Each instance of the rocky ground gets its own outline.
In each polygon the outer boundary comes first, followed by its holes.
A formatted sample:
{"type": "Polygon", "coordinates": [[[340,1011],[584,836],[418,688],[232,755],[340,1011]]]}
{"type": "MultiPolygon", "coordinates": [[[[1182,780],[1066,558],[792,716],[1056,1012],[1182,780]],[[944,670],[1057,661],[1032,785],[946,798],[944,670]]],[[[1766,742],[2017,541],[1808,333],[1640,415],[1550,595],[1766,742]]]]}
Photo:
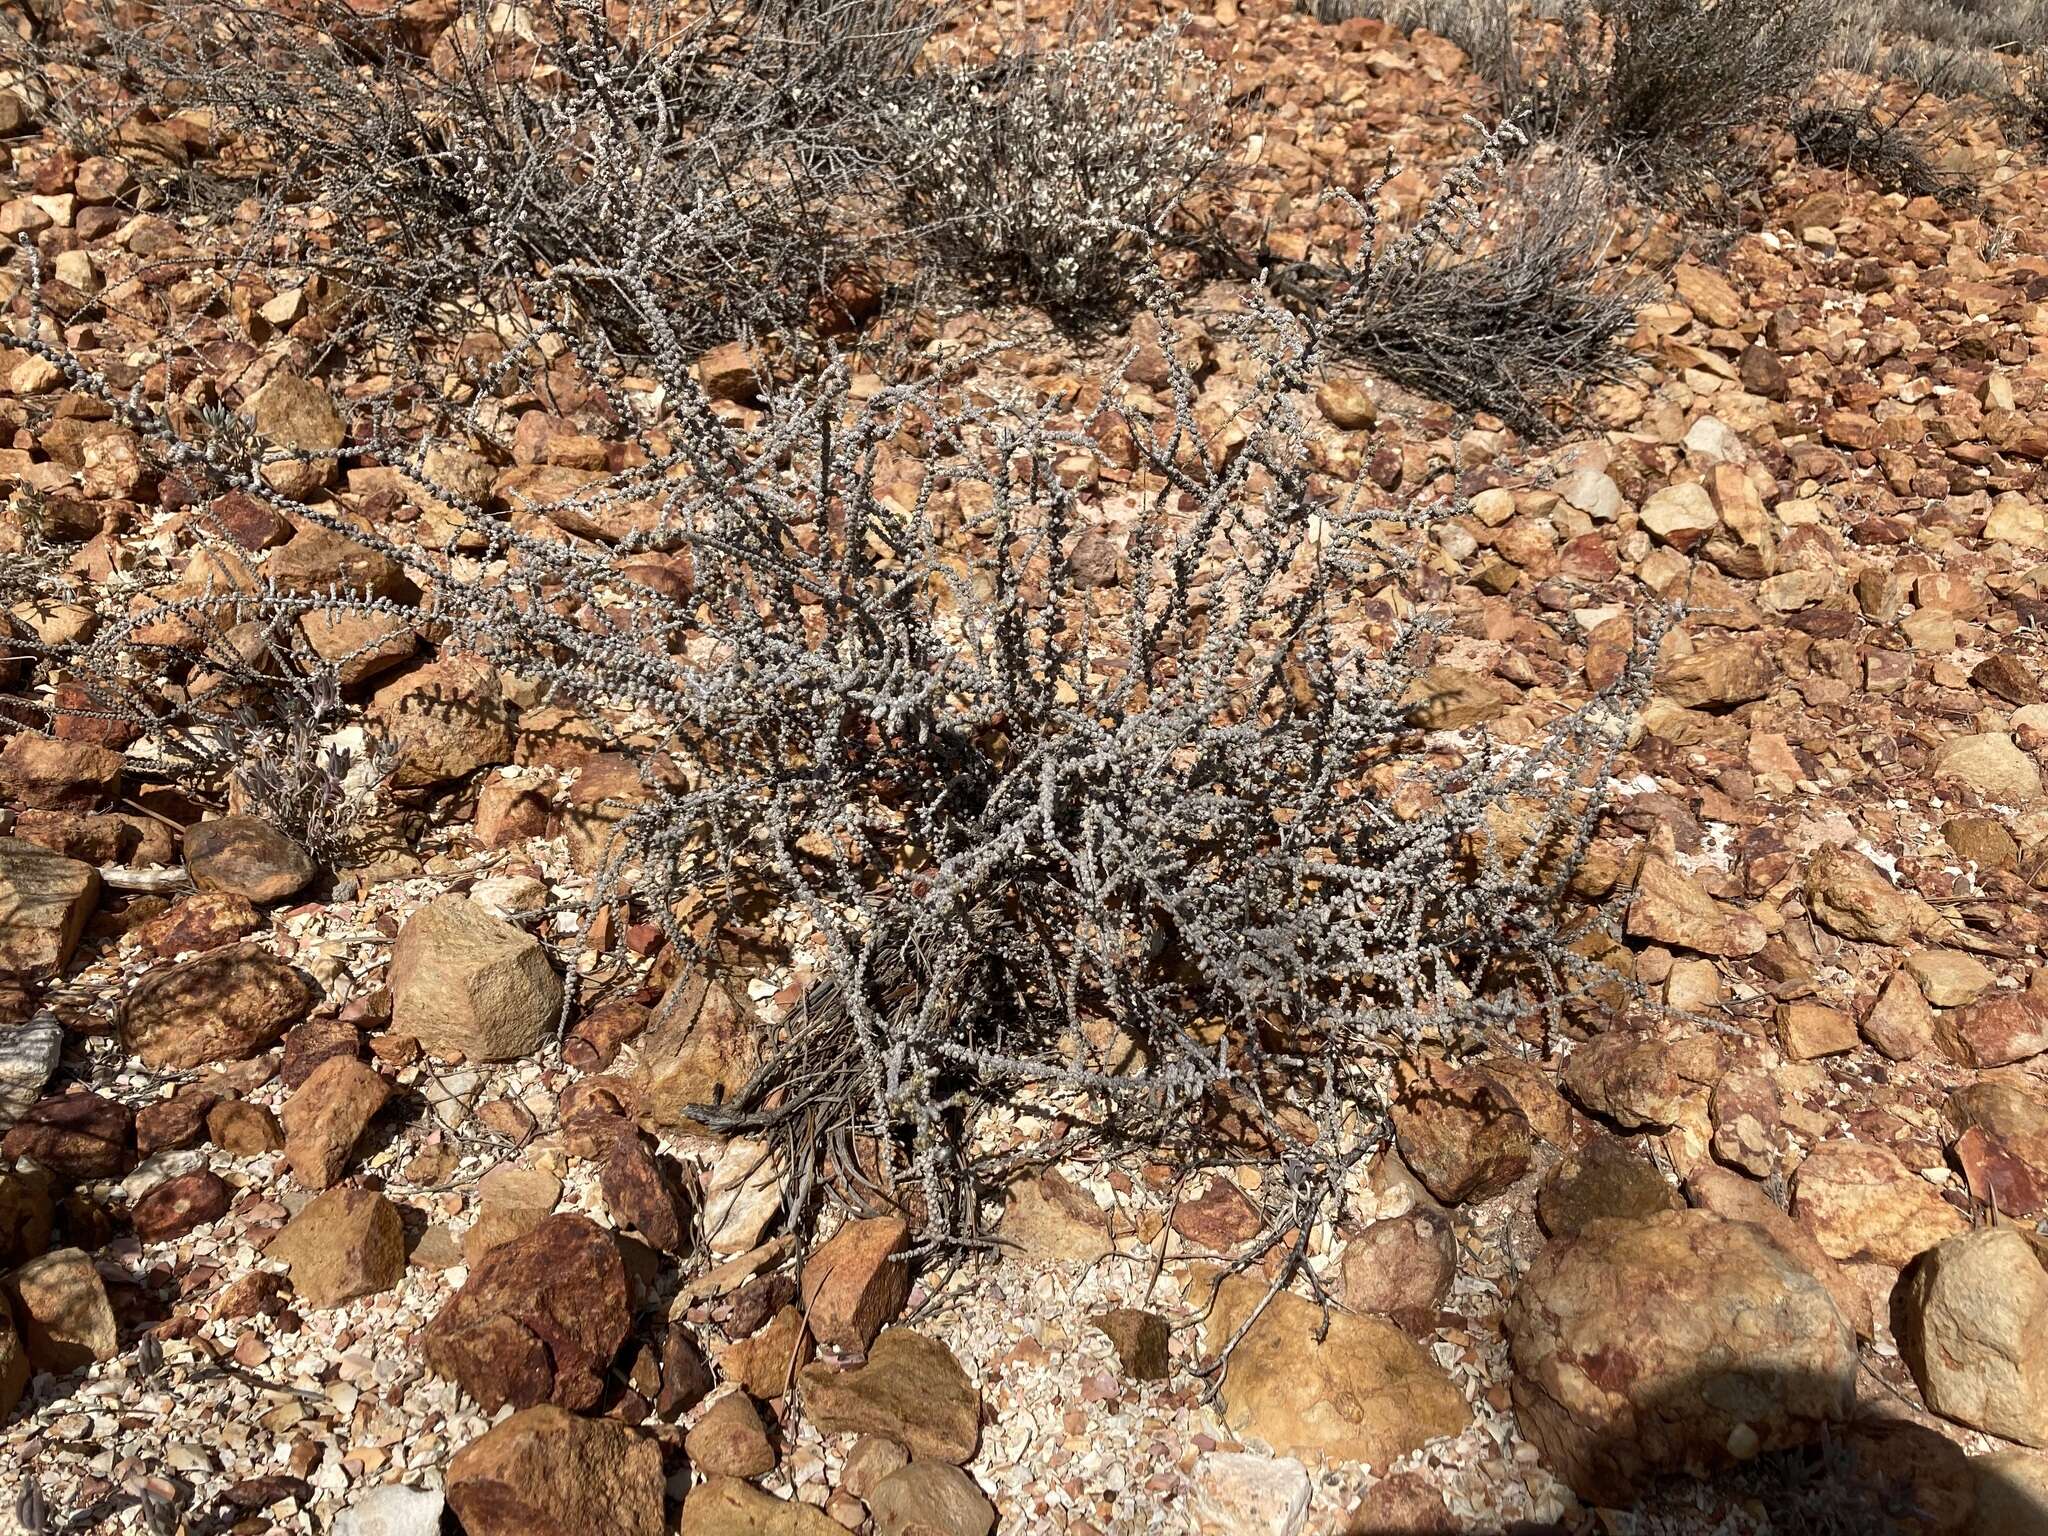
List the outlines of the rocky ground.
{"type": "MultiPolygon", "coordinates": [[[[717,1078],[744,1010],[788,1004],[788,980],[767,972],[736,999],[669,974],[648,933],[629,929],[563,1049],[546,1048],[562,985],[524,915],[579,895],[636,776],[521,687],[399,634],[355,682],[432,815],[375,866],[325,871],[266,826],[127,771],[120,724],[86,718],[0,740],[0,1462],[23,1499],[0,1528],[516,1532],[1178,1533],[2048,1529],[2048,977],[2043,618],[2048,611],[2048,170],[1987,123],[1952,150],[1983,190],[1969,206],[1906,198],[1783,157],[1756,226],[1711,260],[1688,257],[1634,339],[1644,372],[1596,395],[1557,441],[1531,443],[1362,377],[1325,386],[1326,469],[1417,486],[1456,466],[1470,509],[1438,527],[1414,597],[1457,614],[1437,679],[1457,706],[1440,723],[1513,743],[1611,678],[1652,600],[1683,603],[1584,894],[1618,894],[1625,941],[1603,959],[1637,986],[1523,1053],[1408,1074],[1391,1147],[1360,1172],[1352,1224],[1311,1234],[1311,1261],[1342,1310],[1284,1293],[1256,1317],[1219,1383],[1196,1371],[1262,1300],[1258,1273],[1207,1283],[1259,1229],[1256,1168],[1189,1179],[1143,1161],[1062,1165],[1007,1192],[1001,1258],[911,1275],[896,1215],[850,1219],[794,1274],[769,1150],[696,1132],[675,1113],[717,1078]],[[451,690],[484,707],[452,719],[429,704],[451,690]]],[[[1216,0],[1191,35],[1265,95],[1246,109],[1258,164],[1242,210],[1280,251],[1360,144],[1391,148],[1410,198],[1463,141],[1476,84],[1443,41],[1216,0]]],[[[0,348],[0,491],[35,490],[62,562],[12,591],[9,622],[50,641],[104,622],[124,571],[179,558],[178,515],[127,437],[39,359],[0,348]]],[[[41,241],[59,281],[88,294],[204,232],[153,214],[121,154],[70,155],[1,99],[0,233],[41,241]]],[[[320,293],[239,290],[216,312],[222,352],[272,435],[338,450],[352,381],[293,374],[320,293]]],[[[238,526],[280,582],[401,587],[404,572],[251,503],[238,526]]],[[[527,399],[518,475],[604,449],[527,399]]],[[[367,505],[378,487],[333,470],[299,492],[367,505]]],[[[1049,340],[1019,371],[1057,382],[1084,362],[1049,340]]]]}

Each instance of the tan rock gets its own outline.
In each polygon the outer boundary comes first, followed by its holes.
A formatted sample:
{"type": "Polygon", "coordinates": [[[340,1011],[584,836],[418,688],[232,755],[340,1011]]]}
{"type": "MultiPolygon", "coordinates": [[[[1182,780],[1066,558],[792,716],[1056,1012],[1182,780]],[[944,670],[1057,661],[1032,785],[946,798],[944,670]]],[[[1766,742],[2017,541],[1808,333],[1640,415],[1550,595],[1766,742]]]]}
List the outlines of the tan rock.
{"type": "Polygon", "coordinates": [[[1717,272],[1688,261],[1676,269],[1672,278],[1679,298],[1699,321],[1710,327],[1721,329],[1738,329],[1747,317],[1746,307],[1729,282],[1717,272]]]}
{"type": "Polygon", "coordinates": [[[397,1209],[381,1194],[357,1188],[340,1188],[322,1194],[303,1207],[271,1241],[266,1254],[288,1265],[294,1290],[313,1308],[328,1308],[391,1289],[401,1280],[406,1262],[403,1226],[397,1209]]]}
{"type": "Polygon", "coordinates": [[[1759,921],[1748,914],[1716,902],[1690,876],[1666,860],[1648,857],[1643,863],[1624,929],[1631,936],[1715,956],[1745,957],[1761,951],[1769,936],[1759,921]]]}
{"type": "MultiPolygon", "coordinates": [[[[1365,1462],[1381,1467],[1436,1437],[1457,1434],[1471,1421],[1466,1401],[1420,1345],[1399,1328],[1378,1318],[1324,1311],[1304,1297],[1284,1291],[1275,1296],[1238,1343],[1224,1390],[1223,1420],[1234,1434],[1255,1438],[1279,1454],[1365,1462]]],[[[1217,1291],[1218,1270],[1198,1268],[1190,1283],[1190,1298],[1200,1304],[1216,1298],[1202,1324],[1204,1349],[1212,1356],[1250,1317],[1268,1290],[1262,1279],[1241,1274],[1224,1277],[1217,1291]]]]}
{"type": "Polygon", "coordinates": [[[352,1057],[336,1055],[322,1061],[286,1103],[282,1113],[286,1159],[295,1179],[308,1189],[325,1190],[342,1178],[361,1133],[393,1094],[391,1084],[380,1073],[352,1057]]]}
{"type": "Polygon", "coordinates": [[[1687,709],[1723,709],[1766,697],[1777,676],[1777,666],[1765,647],[1750,641],[1739,641],[1703,648],[1661,664],[1656,675],[1656,693],[1687,709]]]}
{"type": "Polygon", "coordinates": [[[780,1499],[736,1478],[712,1477],[691,1490],[683,1503],[679,1536],[845,1536],[845,1529],[821,1510],[806,1504],[780,1499]]]}
{"type": "Polygon", "coordinates": [[[918,1460],[883,1478],[867,1501],[875,1524],[876,1536],[989,1536],[996,1523],[996,1511],[971,1478],[956,1466],[918,1460]]]}
{"type": "Polygon", "coordinates": [[[1552,1243],[1524,1274],[1508,1311],[1508,1325],[1515,1369],[1512,1388],[1520,1422],[1551,1468],[1589,1502],[1624,1507],[1651,1475],[1671,1470],[1707,1475],[1750,1455],[1804,1444],[1848,1417],[1854,1407],[1857,1361],[1854,1335],[1822,1285],[1757,1226],[1687,1209],[1638,1219],[1595,1222],[1576,1237],[1552,1243]]]}
{"type": "Polygon", "coordinates": [[[31,842],[0,836],[0,974],[40,980],[58,974],[69,961],[98,900],[100,881],[97,871],[87,863],[57,855],[31,842]]]}
{"type": "Polygon", "coordinates": [[[692,1468],[702,1476],[748,1478],[761,1476],[773,1470],[779,1459],[758,1411],[744,1392],[731,1392],[718,1399],[689,1431],[684,1444],[692,1468]]]}
{"type": "Polygon", "coordinates": [[[826,1434],[847,1432],[885,1436],[909,1447],[913,1457],[963,1464],[972,1457],[979,1438],[981,1396],[949,1349],[939,1342],[899,1326],[882,1331],[864,1363],[846,1370],[821,1362],[804,1367],[798,1377],[804,1414],[826,1434]]]}
{"type": "Polygon", "coordinates": [[[1874,1318],[1869,1294],[1822,1249],[1812,1235],[1771,1199],[1760,1185],[1730,1170],[1709,1165],[1694,1170],[1686,1181],[1686,1193],[1690,1204],[1728,1220],[1748,1222],[1761,1227],[1782,1250],[1823,1285],[1859,1338],[1874,1337],[1874,1318]]]}
{"type": "Polygon", "coordinates": [[[1916,931],[1918,916],[1914,901],[1894,887],[1876,866],[1859,853],[1843,848],[1826,848],[1816,853],[1809,865],[1805,889],[1808,909],[1820,924],[1845,938],[1884,944],[1901,944],[1916,931]]]}
{"type": "Polygon", "coordinates": [[[1392,1112],[1397,1145],[1404,1161],[1436,1198],[1448,1204],[1485,1199],[1505,1191],[1529,1169],[1532,1146],[1530,1123],[1512,1096],[1481,1067],[1457,1068],[1432,1061],[1397,1096],[1392,1112]]]}
{"type": "Polygon", "coordinates": [[[1864,1037],[1883,1054],[1895,1061],[1915,1060],[1929,1052],[1935,1044],[1935,1021],[1922,992],[1910,975],[1902,970],[1887,981],[1860,1026],[1864,1037]]]}
{"type": "Polygon", "coordinates": [[[1966,1536],[2048,1536],[2048,1455],[2020,1449],[2000,1449],[1970,1458],[1968,1464],[1973,1477],[1974,1508],[1966,1536]]]}
{"type": "Polygon", "coordinates": [[[2027,809],[2041,800],[2042,775],[2033,757],[2016,745],[2011,736],[1997,732],[1962,736],[1945,743],[1936,753],[1931,768],[1936,780],[1949,779],[1961,782],[1994,803],[2027,809]]]}
{"type": "Polygon", "coordinates": [[[397,761],[390,783],[400,791],[422,790],[512,761],[513,742],[501,679],[494,669],[482,663],[455,656],[407,672],[375,691],[369,710],[396,751],[397,761]]]}
{"type": "Polygon", "coordinates": [[[1968,1219],[1884,1146],[1838,1139],[1820,1143],[1808,1155],[1794,1175],[1792,1214],[1828,1254],[1840,1262],[1873,1263],[1899,1270],[1936,1243],[1968,1228],[1968,1219]]]}
{"type": "Polygon", "coordinates": [[[523,1408],[459,1451],[447,1467],[446,1500],[469,1536],[664,1536],[664,1476],[658,1443],[610,1420],[580,1418],[552,1405],[523,1408]]]}
{"type": "Polygon", "coordinates": [[[1973,956],[1954,950],[1922,950],[1906,956],[1905,966],[1916,982],[1927,1002],[1941,1008],[1961,1007],[1975,1002],[1996,984],[1996,974],[1973,956]]]}
{"type": "Polygon", "coordinates": [[[272,954],[252,944],[214,950],[187,962],[146,972],[130,992],[121,1017],[122,1042],[148,1066],[161,1070],[182,1070],[217,1062],[245,1059],[271,1046],[293,1025],[303,1019],[317,994],[298,972],[272,954]]]}
{"type": "Polygon", "coordinates": [[[76,1247],[52,1250],[26,1262],[4,1278],[4,1292],[17,1329],[21,1335],[32,1371],[64,1375],[93,1363],[112,1359],[118,1352],[118,1329],[106,1289],[90,1255],[76,1247]]]}
{"type": "Polygon", "coordinates": [[[508,1061],[531,1054],[559,1017],[563,987],[537,937],[490,914],[465,896],[450,894],[437,899],[411,916],[393,946],[388,981],[393,1003],[392,1030],[418,1039],[430,1052],[478,1061],[508,1061]]]}
{"type": "Polygon", "coordinates": [[[1662,488],[1647,498],[1639,512],[1643,526],[1658,538],[1682,550],[1691,549],[1720,526],[1720,517],[1705,487],[1696,482],[1683,482],[1662,488]]]}
{"type": "Polygon", "coordinates": [[[1859,1042],[1857,1025],[1852,1016],[1840,1010],[1813,1003],[1779,1004],[1774,1014],[1786,1057],[1794,1061],[1803,1061],[1853,1050],[1859,1042]]]}
{"type": "Polygon", "coordinates": [[[904,1260],[911,1239],[907,1223],[896,1217],[884,1217],[847,1222],[832,1238],[809,1255],[803,1268],[800,1297],[811,1332],[821,1345],[847,1353],[865,1353],[883,1327],[900,1315],[910,1287],[910,1266],[904,1260]]]}
{"type": "Polygon", "coordinates": [[[292,456],[265,463],[259,473],[278,494],[297,500],[308,500],[333,479],[337,466],[334,456],[345,440],[346,428],[329,392],[319,382],[280,372],[259,390],[250,402],[255,429],[273,448],[285,450],[292,456]]]}
{"type": "Polygon", "coordinates": [[[2014,1064],[2048,1051],[2048,1002],[2030,991],[2026,994],[1997,993],[1940,1015],[1934,1022],[1934,1038],[1946,1055],[1960,1064],[1982,1070],[2014,1064]]]}
{"type": "Polygon", "coordinates": [[[1897,1303],[1900,1350],[1932,1410],[1965,1425],[2036,1447],[2048,1446],[2048,1274],[2032,1241],[2010,1229],[1988,1229],[1952,1236],[1924,1254],[1904,1279],[1897,1303]]]}

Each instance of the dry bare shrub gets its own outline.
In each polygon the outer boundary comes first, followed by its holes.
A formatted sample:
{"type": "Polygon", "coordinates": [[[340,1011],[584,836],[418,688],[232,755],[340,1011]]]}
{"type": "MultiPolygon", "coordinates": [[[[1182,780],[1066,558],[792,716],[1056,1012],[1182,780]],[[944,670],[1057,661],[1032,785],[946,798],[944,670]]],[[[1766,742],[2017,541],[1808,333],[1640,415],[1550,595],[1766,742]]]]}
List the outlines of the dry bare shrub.
{"type": "Polygon", "coordinates": [[[1637,182],[1690,199],[1703,207],[1722,201],[1754,175],[1758,136],[1786,123],[1818,71],[1837,24],[1838,0],[1578,0],[1562,19],[1547,50],[1520,53],[1501,85],[1507,119],[1539,138],[1558,138],[1598,146],[1637,182]]]}
{"type": "Polygon", "coordinates": [[[1174,216],[1195,193],[1218,185],[1225,165],[1220,136],[1225,81],[1203,56],[1186,47],[1171,23],[1135,39],[1117,34],[1115,17],[1083,10],[1053,44],[1031,43],[978,69],[929,71],[892,113],[893,159],[900,173],[904,221],[951,266],[982,287],[1019,293],[1068,319],[1129,310],[1143,253],[1167,236],[1174,216]]]}
{"type": "Polygon", "coordinates": [[[1351,200],[1365,227],[1357,264],[1332,274],[1338,293],[1324,322],[1329,345],[1409,387],[1468,411],[1489,411],[1526,433],[1546,432],[1551,408],[1591,386],[1622,379],[1637,367],[1625,344],[1651,286],[1615,258],[1612,248],[1618,200],[1611,174],[1585,156],[1552,145],[1533,157],[1508,158],[1492,149],[1451,173],[1412,227],[1383,235],[1367,204],[1351,200]]]}
{"type": "Polygon", "coordinates": [[[1513,48],[1513,19],[1508,0],[1298,0],[1298,9],[1329,25],[1355,17],[1376,18],[1405,33],[1423,29],[1458,45],[1469,56],[1476,71],[1490,79],[1498,77],[1506,66],[1513,48]]]}
{"type": "MultiPolygon", "coordinates": [[[[1591,839],[1637,673],[1585,707],[1547,710],[1521,746],[1425,735],[1418,719],[1440,620],[1394,599],[1431,503],[1376,503],[1317,472],[1301,410],[1320,363],[1312,331],[1259,297],[1226,339],[1241,358],[1236,406],[1221,419],[1167,342],[1168,388],[1135,393],[1112,368],[1092,409],[1007,392],[977,357],[928,364],[925,378],[860,387],[843,361],[770,400],[756,425],[723,418],[696,387],[687,348],[662,339],[635,391],[601,336],[554,333],[595,384],[613,390],[645,462],[516,519],[434,481],[427,454],[472,423],[424,412],[369,448],[457,538],[408,543],[317,503],[288,509],[405,564],[426,602],[253,589],[150,606],[53,662],[108,678],[148,675],[177,710],[205,709],[192,657],[136,653],[136,627],[209,610],[279,630],[312,612],[407,622],[530,681],[645,763],[649,799],[627,815],[595,890],[617,917],[659,922],[682,954],[709,967],[735,933],[784,952],[812,983],[799,1007],[759,1023],[763,1065],[731,1099],[696,1112],[714,1125],[781,1138],[802,1194],[833,1175],[871,1179],[920,1212],[932,1245],[973,1242],[989,1182],[1022,1164],[1095,1146],[1136,1146],[1184,1160],[1266,1161],[1271,1241],[1298,1266],[1311,1228],[1342,1204],[1346,1171],[1385,1136],[1391,1060],[1413,1047],[1512,1049],[1583,976],[1566,888],[1591,839]],[[695,578],[686,592],[636,573],[649,551],[689,551],[695,578]],[[595,520],[634,526],[610,548],[559,531],[595,520]]],[[[280,506],[253,456],[213,417],[112,387],[57,341],[27,338],[141,437],[159,470],[280,506]]],[[[620,298],[661,314],[658,294],[623,275],[620,298]]]]}

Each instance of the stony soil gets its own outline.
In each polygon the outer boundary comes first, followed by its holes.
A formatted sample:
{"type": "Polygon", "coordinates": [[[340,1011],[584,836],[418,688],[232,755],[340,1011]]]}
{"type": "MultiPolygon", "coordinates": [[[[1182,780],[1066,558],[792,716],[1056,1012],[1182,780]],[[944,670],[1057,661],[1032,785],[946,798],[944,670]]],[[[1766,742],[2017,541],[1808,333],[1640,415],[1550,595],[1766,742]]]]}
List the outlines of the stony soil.
{"type": "MultiPolygon", "coordinates": [[[[129,773],[104,722],[0,744],[0,1408],[0,1464],[34,1477],[54,1529],[433,1531],[507,1531],[1240,1533],[1561,1530],[2048,1530],[2048,968],[2045,617],[2048,609],[2048,170],[1989,126],[1955,149],[1984,190],[1974,206],[1910,200],[1783,158],[1755,224],[1719,255],[1685,260],[1634,338],[1643,373],[1588,400],[1555,441],[1533,444],[1364,378],[1326,390],[1325,468],[1419,484],[1457,473],[1470,509],[1438,528],[1411,597],[1457,615],[1441,658],[1455,739],[1517,740],[1609,678],[1653,600],[1681,604],[1587,894],[1617,893],[1626,943],[1606,958],[1642,991],[1515,1055],[1415,1071],[1345,1229],[1312,1233],[1312,1263],[1343,1311],[1204,1281],[1255,1232],[1256,1168],[1186,1180],[1144,1163],[1065,1165],[1007,1193],[1001,1258],[910,1276],[893,1216],[852,1222],[794,1278],[769,1167],[664,1117],[672,1043],[638,1035],[672,982],[637,931],[566,1050],[545,1045],[560,982],[516,915],[583,892],[619,765],[584,751],[519,688],[395,646],[365,690],[437,813],[378,867],[321,872],[273,834],[129,773]],[[491,701],[483,724],[406,711],[438,682],[491,701]],[[1257,1312],[1219,1385],[1194,1370],[1257,1312]]],[[[1245,109],[1258,160],[1237,219],[1285,255],[1326,183],[1384,149],[1409,168],[1388,192],[1411,202],[1464,143],[1477,86],[1449,44],[1220,0],[1191,18],[1192,38],[1265,94],[1245,109]]],[[[179,557],[178,518],[119,429],[72,405],[46,364],[0,348],[0,492],[31,486],[91,514],[11,620],[46,636],[91,625],[111,573],[179,557]]],[[[110,284],[166,247],[205,240],[142,208],[118,155],[79,161],[29,127],[0,164],[0,233],[34,235],[74,286],[110,284]]],[[[246,293],[217,312],[242,391],[281,378],[266,409],[314,448],[360,381],[291,377],[318,313],[308,294],[246,293]]],[[[1051,388],[1092,362],[1024,316],[989,316],[1040,339],[1008,361],[1051,388]]],[[[268,556],[314,585],[345,569],[351,552],[302,533],[268,556]]],[[[339,471],[303,494],[363,499],[339,471]]]]}

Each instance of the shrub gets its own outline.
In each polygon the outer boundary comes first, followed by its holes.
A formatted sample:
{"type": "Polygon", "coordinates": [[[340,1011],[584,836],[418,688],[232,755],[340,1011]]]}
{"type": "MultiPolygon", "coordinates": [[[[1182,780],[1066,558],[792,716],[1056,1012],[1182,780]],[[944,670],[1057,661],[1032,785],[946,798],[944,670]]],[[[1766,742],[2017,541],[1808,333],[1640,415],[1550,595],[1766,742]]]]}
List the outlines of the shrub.
{"type": "Polygon", "coordinates": [[[1297,8],[1329,25],[1360,16],[1383,20],[1402,32],[1426,30],[1457,44],[1471,58],[1474,68],[1489,79],[1498,78],[1506,67],[1513,48],[1513,25],[1507,0],[1297,0],[1297,8]]]}
{"type": "Polygon", "coordinates": [[[1928,98],[1919,95],[1904,109],[1885,105],[1881,88],[1858,98],[1816,102],[1798,112],[1791,127],[1800,152],[1815,163],[1862,176],[1882,191],[1931,196],[1956,203],[1968,198],[1973,190],[1969,177],[1941,168],[1936,141],[1949,130],[1938,110],[1914,115],[1928,98]]]}
{"type": "Polygon", "coordinates": [[[1536,158],[1510,161],[1490,152],[1452,175],[1412,228],[1377,242],[1375,221],[1357,204],[1366,225],[1358,265],[1335,274],[1339,294],[1325,322],[1329,344],[1396,381],[1465,410],[1488,410],[1524,432],[1546,432],[1549,408],[1591,385],[1619,380],[1636,367],[1624,344],[1650,291],[1646,282],[1618,267],[1610,253],[1617,202],[1611,178],[1602,165],[1554,146],[1536,158]]]}
{"type": "Polygon", "coordinates": [[[1667,191],[1694,189],[1713,202],[1750,177],[1755,131],[1782,124],[1817,72],[1836,23],[1836,0],[1582,0],[1564,18],[1548,53],[1519,55],[1502,85],[1508,119],[1536,136],[1589,143],[1611,153],[1626,174],[1667,191]]]}
{"type": "Polygon", "coordinates": [[[1132,275],[1193,194],[1219,181],[1223,164],[1216,131],[1225,87],[1212,65],[1182,45],[1170,24],[1134,41],[1083,20],[1054,46],[1028,48],[977,70],[928,73],[921,92],[899,105],[892,124],[906,222],[955,269],[985,287],[1016,291],[1069,319],[1127,310],[1135,296],[1132,275]]]}
{"type": "MultiPolygon", "coordinates": [[[[923,1213],[930,1243],[972,1240],[985,1179],[1045,1153],[1046,1136],[998,1152],[982,1135],[988,1117],[1065,1118],[1063,1153],[1101,1142],[1271,1162],[1270,1217],[1298,1263],[1312,1225],[1341,1201],[1344,1169],[1384,1133],[1388,1058],[1420,1040],[1458,1049],[1509,1043],[1578,983],[1564,890],[1590,839],[1634,676],[1583,710],[1556,710],[1516,749],[1422,734],[1436,622],[1373,602],[1403,571],[1428,504],[1380,505],[1316,472],[1298,404],[1317,376],[1312,332],[1257,298],[1229,338],[1246,362],[1236,409],[1217,421],[1168,341],[1165,407],[1109,378],[1091,410],[1008,396],[968,358],[919,381],[858,388],[844,361],[771,400],[755,427],[720,417],[693,383],[690,355],[653,324],[655,393],[618,390],[623,365],[600,336],[556,333],[594,384],[613,387],[647,459],[533,518],[507,519],[432,481],[425,454],[449,428],[394,422],[375,449],[462,538],[414,545],[342,520],[331,505],[289,507],[409,566],[432,607],[345,594],[184,590],[53,661],[146,684],[190,730],[209,704],[176,649],[137,654],[138,627],[203,612],[280,629],[312,611],[401,620],[494,661],[574,707],[647,765],[650,798],[624,821],[592,900],[661,925],[682,955],[711,967],[736,933],[783,948],[814,981],[802,1005],[762,1027],[763,1065],[704,1120],[783,1139],[801,1190],[830,1174],[877,1179],[923,1213]],[[629,506],[643,528],[608,550],[550,526],[629,506]],[[634,574],[649,549],[688,550],[695,580],[688,596],[634,574]]],[[[281,506],[259,466],[214,415],[118,392],[58,345],[30,340],[139,434],[161,469],[281,506]]],[[[659,318],[663,298],[625,278],[621,292],[659,318]]]]}

